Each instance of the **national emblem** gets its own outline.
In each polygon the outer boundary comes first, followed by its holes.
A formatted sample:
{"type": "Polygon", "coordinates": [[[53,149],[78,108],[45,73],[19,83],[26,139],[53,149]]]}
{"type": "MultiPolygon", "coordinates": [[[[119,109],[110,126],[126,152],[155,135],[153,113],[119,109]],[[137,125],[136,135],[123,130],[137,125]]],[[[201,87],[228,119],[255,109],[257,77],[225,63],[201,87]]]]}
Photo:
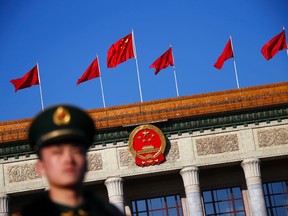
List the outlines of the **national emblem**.
{"type": "Polygon", "coordinates": [[[140,166],[145,166],[159,164],[163,162],[165,160],[164,153],[166,145],[166,141],[165,137],[160,129],[156,126],[147,124],[148,125],[142,125],[135,128],[132,132],[129,137],[129,147],[130,151],[135,158],[135,163],[140,166]]]}

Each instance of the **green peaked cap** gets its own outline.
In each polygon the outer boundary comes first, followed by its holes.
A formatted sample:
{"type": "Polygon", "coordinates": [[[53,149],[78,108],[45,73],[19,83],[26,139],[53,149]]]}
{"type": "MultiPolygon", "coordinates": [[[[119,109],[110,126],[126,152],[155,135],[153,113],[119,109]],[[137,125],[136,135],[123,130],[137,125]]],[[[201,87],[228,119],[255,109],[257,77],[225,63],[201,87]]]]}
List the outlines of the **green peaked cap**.
{"type": "Polygon", "coordinates": [[[60,144],[65,142],[69,142],[83,144],[88,149],[93,142],[94,141],[95,127],[94,123],[90,116],[83,110],[74,106],[68,105],[57,105],[46,109],[35,117],[32,122],[29,129],[28,136],[31,145],[36,151],[42,147],[47,146],[53,144],[60,144]]]}

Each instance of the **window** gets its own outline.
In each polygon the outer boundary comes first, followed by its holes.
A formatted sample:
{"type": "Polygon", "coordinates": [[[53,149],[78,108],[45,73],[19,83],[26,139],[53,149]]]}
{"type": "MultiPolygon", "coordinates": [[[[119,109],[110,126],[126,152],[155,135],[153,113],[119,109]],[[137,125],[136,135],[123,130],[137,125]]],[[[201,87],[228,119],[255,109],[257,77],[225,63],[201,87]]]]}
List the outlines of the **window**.
{"type": "Polygon", "coordinates": [[[137,200],[132,201],[132,215],[135,216],[182,216],[182,208],[181,204],[180,195],[171,195],[173,196],[169,196],[152,198],[137,200]]]}
{"type": "Polygon", "coordinates": [[[264,194],[266,203],[267,211],[269,216],[279,216],[288,215],[288,182],[286,181],[282,181],[280,182],[264,183],[263,186],[264,194]]]}
{"type": "Polygon", "coordinates": [[[207,216],[246,216],[240,187],[234,187],[232,188],[228,188],[215,190],[205,191],[202,194],[204,202],[204,206],[205,210],[207,216]]]}

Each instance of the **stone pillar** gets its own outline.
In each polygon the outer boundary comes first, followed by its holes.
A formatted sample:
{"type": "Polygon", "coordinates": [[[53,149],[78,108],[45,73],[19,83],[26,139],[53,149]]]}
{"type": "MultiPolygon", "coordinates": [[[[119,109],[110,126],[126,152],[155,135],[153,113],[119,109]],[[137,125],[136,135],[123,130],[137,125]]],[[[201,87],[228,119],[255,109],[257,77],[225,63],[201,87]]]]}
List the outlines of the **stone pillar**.
{"type": "Polygon", "coordinates": [[[9,198],[6,193],[0,192],[0,216],[8,216],[8,204],[9,198]]]}
{"type": "Polygon", "coordinates": [[[188,211],[190,216],[203,216],[203,210],[202,206],[200,190],[199,181],[199,169],[195,166],[190,166],[192,167],[187,167],[182,169],[180,172],[181,175],[184,183],[187,201],[188,207],[188,211]]]}
{"type": "Polygon", "coordinates": [[[248,190],[250,206],[252,211],[252,215],[256,215],[267,216],[267,212],[266,208],[265,201],[262,184],[261,179],[260,164],[260,160],[256,158],[251,158],[253,159],[245,159],[241,164],[245,174],[246,182],[248,190]]]}
{"type": "Polygon", "coordinates": [[[105,180],[105,185],[107,189],[108,192],[109,202],[113,204],[125,214],[124,198],[123,193],[123,178],[117,177],[112,177],[105,180]]]}

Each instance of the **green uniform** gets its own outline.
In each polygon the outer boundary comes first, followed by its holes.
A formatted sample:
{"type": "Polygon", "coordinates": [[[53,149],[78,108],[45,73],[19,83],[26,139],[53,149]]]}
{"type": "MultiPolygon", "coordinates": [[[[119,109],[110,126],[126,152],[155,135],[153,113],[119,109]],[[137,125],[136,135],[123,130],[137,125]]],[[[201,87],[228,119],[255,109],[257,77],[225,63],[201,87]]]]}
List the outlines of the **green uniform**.
{"type": "Polygon", "coordinates": [[[104,202],[92,194],[86,191],[84,195],[84,202],[80,205],[76,207],[70,207],[55,203],[51,201],[48,195],[48,191],[44,192],[38,197],[33,201],[23,208],[21,212],[21,216],[124,216],[114,205],[104,202]]]}

